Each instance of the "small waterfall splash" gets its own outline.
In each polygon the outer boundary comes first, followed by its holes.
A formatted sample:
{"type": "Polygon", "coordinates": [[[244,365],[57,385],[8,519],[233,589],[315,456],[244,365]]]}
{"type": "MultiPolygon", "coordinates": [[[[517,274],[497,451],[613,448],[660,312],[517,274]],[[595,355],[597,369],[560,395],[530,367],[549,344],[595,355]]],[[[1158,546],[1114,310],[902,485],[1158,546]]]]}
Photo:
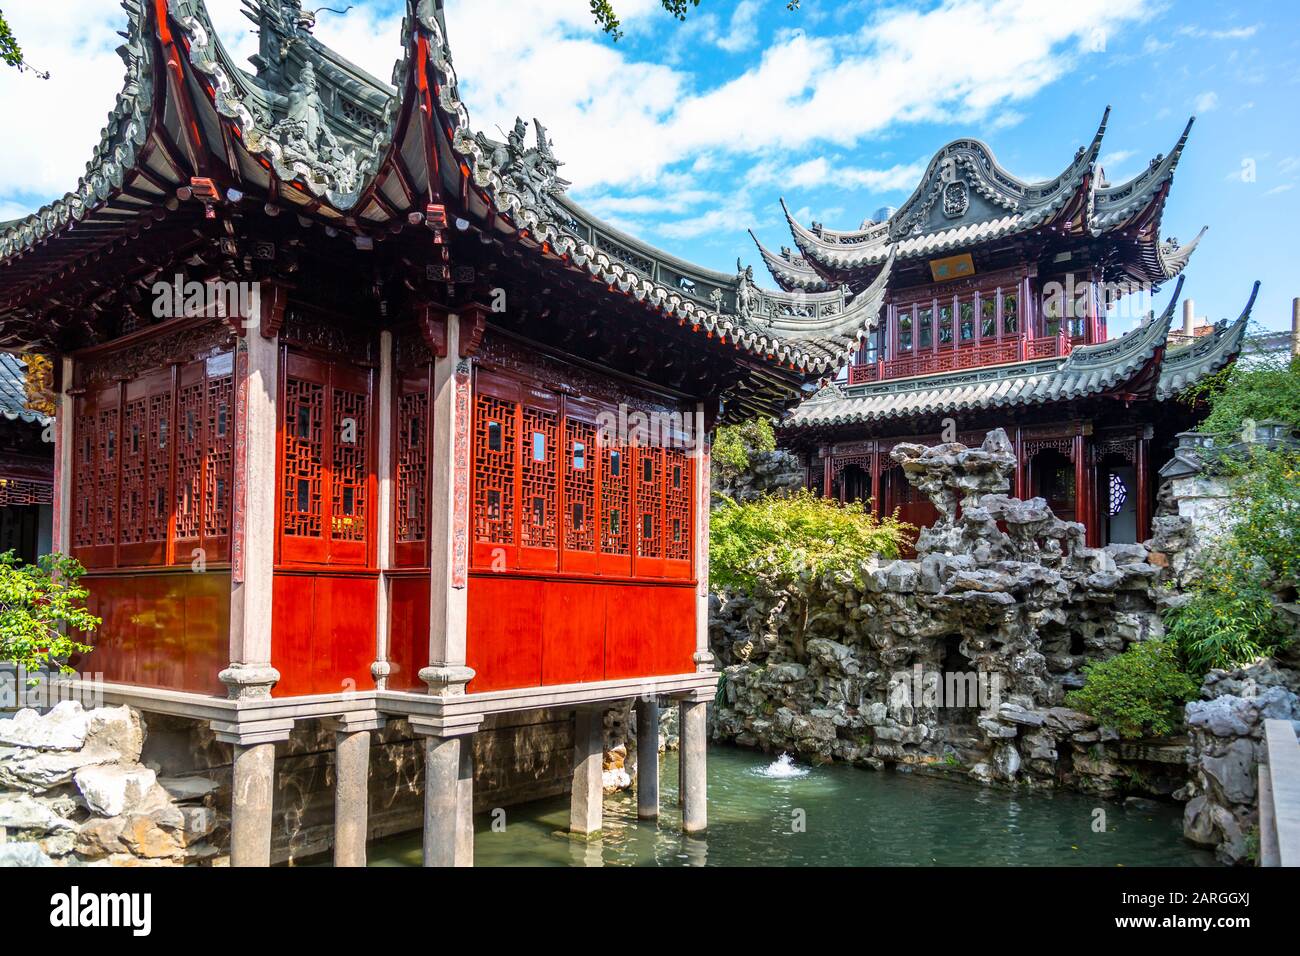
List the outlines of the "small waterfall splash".
{"type": "Polygon", "coordinates": [[[777,759],[767,766],[755,771],[756,775],[774,779],[793,779],[805,777],[810,772],[809,768],[797,765],[788,753],[782,753],[777,759]]]}

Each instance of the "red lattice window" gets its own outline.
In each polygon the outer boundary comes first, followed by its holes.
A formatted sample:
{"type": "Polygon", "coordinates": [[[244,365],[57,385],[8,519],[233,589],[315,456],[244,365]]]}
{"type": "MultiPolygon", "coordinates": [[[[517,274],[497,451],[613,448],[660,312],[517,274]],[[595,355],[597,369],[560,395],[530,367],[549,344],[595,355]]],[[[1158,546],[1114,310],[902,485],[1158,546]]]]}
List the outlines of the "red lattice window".
{"type": "Polygon", "coordinates": [[[229,535],[232,509],[232,497],[233,377],[229,376],[208,379],[206,391],[203,496],[203,534],[205,538],[219,538],[229,535]]]}
{"type": "Polygon", "coordinates": [[[686,561],[690,559],[691,549],[691,460],[683,450],[672,449],[665,452],[665,539],[666,557],[671,560],[686,561]]]}
{"type": "Polygon", "coordinates": [[[623,555],[630,554],[632,456],[628,448],[621,446],[601,448],[601,549],[604,554],[623,555]]]}
{"type": "Polygon", "coordinates": [[[637,553],[639,557],[659,558],[663,556],[663,451],[655,448],[641,448],[636,451],[636,471],[637,553]]]}
{"type": "Polygon", "coordinates": [[[125,403],[122,421],[122,444],[120,490],[120,512],[121,522],[118,541],[125,545],[134,544],[144,540],[146,525],[147,501],[147,482],[146,475],[148,447],[148,398],[142,398],[125,403]]]}
{"type": "Polygon", "coordinates": [[[394,440],[396,448],[396,541],[401,542],[421,542],[425,540],[427,524],[429,403],[427,393],[422,388],[400,396],[394,440]]]}
{"type": "Polygon", "coordinates": [[[331,530],[333,539],[358,542],[366,539],[367,484],[368,479],[365,418],[366,418],[367,395],[335,387],[332,391],[332,415],[331,530]]]}
{"type": "Polygon", "coordinates": [[[514,489],[516,445],[515,426],[515,407],[512,403],[487,395],[479,395],[476,399],[474,431],[474,541],[509,545],[514,543],[514,489]]]}
{"type": "Polygon", "coordinates": [[[523,425],[520,453],[523,464],[521,470],[521,544],[526,547],[551,549],[557,547],[557,474],[556,461],[557,415],[525,407],[523,411],[523,425]]]}
{"type": "Polygon", "coordinates": [[[96,432],[95,481],[95,503],[96,507],[93,544],[97,547],[112,547],[117,541],[117,482],[121,451],[119,409],[115,406],[100,410],[97,417],[96,432]]]}
{"type": "Polygon", "coordinates": [[[283,486],[283,519],[282,530],[285,535],[318,538],[322,536],[322,515],[324,435],[324,403],[325,387],[319,383],[288,377],[285,388],[283,486]]]}
{"type": "Polygon", "coordinates": [[[52,504],[52,487],[51,483],[16,479],[0,478],[0,507],[52,504]]]}
{"type": "MultiPolygon", "coordinates": [[[[174,503],[175,523],[174,538],[178,540],[194,540],[200,538],[202,519],[202,468],[205,444],[203,433],[205,385],[201,379],[181,387],[177,398],[174,503]]],[[[188,559],[187,555],[178,555],[177,560],[188,559]]]]}
{"type": "Polygon", "coordinates": [[[147,473],[145,507],[145,540],[150,542],[165,541],[168,535],[170,488],[172,394],[169,390],[160,394],[155,394],[149,397],[147,441],[147,473]]]}
{"type": "Polygon", "coordinates": [[[596,429],[593,425],[568,418],[565,423],[566,436],[563,461],[565,509],[563,520],[565,550],[594,552],[598,519],[596,508],[596,474],[598,462],[595,446],[596,429]]]}
{"type": "Polygon", "coordinates": [[[97,417],[85,409],[86,403],[83,398],[77,401],[78,411],[74,424],[74,438],[73,459],[74,463],[72,515],[72,541],[75,549],[90,548],[94,543],[95,505],[95,465],[97,444],[96,427],[97,417]]]}

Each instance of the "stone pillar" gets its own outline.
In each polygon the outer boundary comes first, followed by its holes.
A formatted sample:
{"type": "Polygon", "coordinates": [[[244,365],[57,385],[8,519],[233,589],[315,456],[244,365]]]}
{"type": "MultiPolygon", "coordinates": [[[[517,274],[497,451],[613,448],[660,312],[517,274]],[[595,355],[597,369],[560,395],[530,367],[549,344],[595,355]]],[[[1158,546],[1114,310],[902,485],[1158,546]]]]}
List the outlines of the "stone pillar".
{"type": "Polygon", "coordinates": [[[473,867],[475,834],[473,814],[473,785],[475,764],[472,737],[465,737],[462,742],[460,753],[458,781],[457,782],[458,820],[457,843],[455,866],[473,867]]]}
{"type": "Polygon", "coordinates": [[[707,828],[707,698],[701,699],[704,695],[694,695],[680,702],[680,758],[682,770],[682,783],[683,829],[687,834],[703,833],[707,828]]]}
{"type": "Polygon", "coordinates": [[[643,696],[636,704],[637,752],[637,780],[636,784],[638,815],[640,819],[657,819],[659,814],[659,708],[657,698],[643,696]]]}
{"type": "MultiPolygon", "coordinates": [[[[230,665],[218,675],[232,698],[266,698],[280,674],[271,666],[272,596],[276,519],[277,421],[279,349],[275,323],[267,325],[264,318],[262,329],[245,325],[237,345],[235,374],[235,436],[231,568],[230,665]]],[[[273,286],[271,306],[264,303],[262,309],[283,315],[284,289],[273,286]]]]}
{"type": "Polygon", "coordinates": [[[472,757],[466,759],[461,754],[472,749],[475,732],[481,720],[481,715],[464,715],[456,717],[432,717],[417,715],[410,718],[413,731],[423,737],[425,779],[424,808],[423,859],[425,867],[472,866],[473,842],[472,817],[472,757]]]}
{"type": "Polygon", "coordinates": [[[389,570],[391,566],[393,531],[393,512],[392,439],[394,423],[393,398],[393,334],[386,330],[380,333],[380,362],[377,397],[378,411],[377,457],[378,519],[376,523],[377,565],[375,658],[370,671],[378,689],[386,690],[391,670],[389,660],[389,570]]]}
{"type": "Polygon", "coordinates": [[[712,671],[714,660],[709,644],[709,526],[711,510],[711,444],[704,428],[705,412],[703,403],[698,403],[696,411],[696,446],[697,476],[695,488],[696,534],[695,543],[695,568],[697,580],[694,665],[697,672],[712,671]]]}
{"type": "MultiPolygon", "coordinates": [[[[466,649],[469,499],[469,448],[472,407],[470,364],[468,357],[462,356],[462,317],[452,314],[445,316],[445,337],[440,343],[430,331],[425,338],[436,343],[430,411],[432,438],[429,460],[431,468],[430,638],[428,667],[421,670],[419,676],[428,686],[430,695],[460,696],[475,673],[466,666],[466,649]]],[[[423,318],[426,328],[443,320],[443,315],[432,313],[423,318]]]]}
{"type": "Polygon", "coordinates": [[[599,832],[603,822],[603,712],[597,708],[581,708],[574,712],[574,759],[570,822],[570,833],[587,835],[599,832]]]}
{"type": "Polygon", "coordinates": [[[1183,326],[1182,330],[1185,340],[1189,342],[1194,339],[1195,335],[1196,322],[1194,300],[1190,298],[1186,298],[1183,303],[1183,326]]]}
{"type": "Polygon", "coordinates": [[[368,791],[371,739],[371,731],[382,727],[383,719],[377,713],[348,714],[325,723],[335,734],[335,798],[334,863],[336,867],[365,867],[367,862],[368,816],[369,804],[368,791]]]}
{"type": "Polygon", "coordinates": [[[218,740],[233,744],[230,865],[237,867],[264,867],[270,865],[273,802],[275,786],[275,742],[288,739],[294,723],[291,718],[246,723],[214,721],[212,725],[218,740]]]}

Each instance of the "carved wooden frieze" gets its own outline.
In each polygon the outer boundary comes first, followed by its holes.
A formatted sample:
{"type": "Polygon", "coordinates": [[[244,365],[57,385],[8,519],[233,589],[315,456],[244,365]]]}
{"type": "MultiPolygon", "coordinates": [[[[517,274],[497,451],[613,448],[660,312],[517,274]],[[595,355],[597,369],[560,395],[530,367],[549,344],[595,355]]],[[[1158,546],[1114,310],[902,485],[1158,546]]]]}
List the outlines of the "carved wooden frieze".
{"type": "Polygon", "coordinates": [[[119,344],[97,349],[74,362],[74,387],[79,390],[95,390],[175,364],[181,364],[231,351],[236,339],[235,334],[223,320],[215,319],[202,324],[141,336],[119,344]]]}
{"type": "Polygon", "coordinates": [[[282,342],[300,347],[345,357],[358,364],[374,364],[376,352],[376,336],[372,331],[346,324],[320,313],[307,311],[298,307],[289,307],[286,311],[283,325],[280,332],[282,342]]]}

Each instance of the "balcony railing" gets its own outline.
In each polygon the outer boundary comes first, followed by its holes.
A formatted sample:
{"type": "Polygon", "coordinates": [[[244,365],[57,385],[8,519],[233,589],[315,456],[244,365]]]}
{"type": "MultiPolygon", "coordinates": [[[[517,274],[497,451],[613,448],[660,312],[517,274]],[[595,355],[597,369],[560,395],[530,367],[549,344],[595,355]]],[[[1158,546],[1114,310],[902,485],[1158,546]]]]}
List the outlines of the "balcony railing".
{"type": "Polygon", "coordinates": [[[978,345],[908,353],[897,358],[850,366],[848,384],[852,385],[1032,360],[1067,356],[1073,347],[1068,335],[1032,338],[1024,335],[978,345]]]}

